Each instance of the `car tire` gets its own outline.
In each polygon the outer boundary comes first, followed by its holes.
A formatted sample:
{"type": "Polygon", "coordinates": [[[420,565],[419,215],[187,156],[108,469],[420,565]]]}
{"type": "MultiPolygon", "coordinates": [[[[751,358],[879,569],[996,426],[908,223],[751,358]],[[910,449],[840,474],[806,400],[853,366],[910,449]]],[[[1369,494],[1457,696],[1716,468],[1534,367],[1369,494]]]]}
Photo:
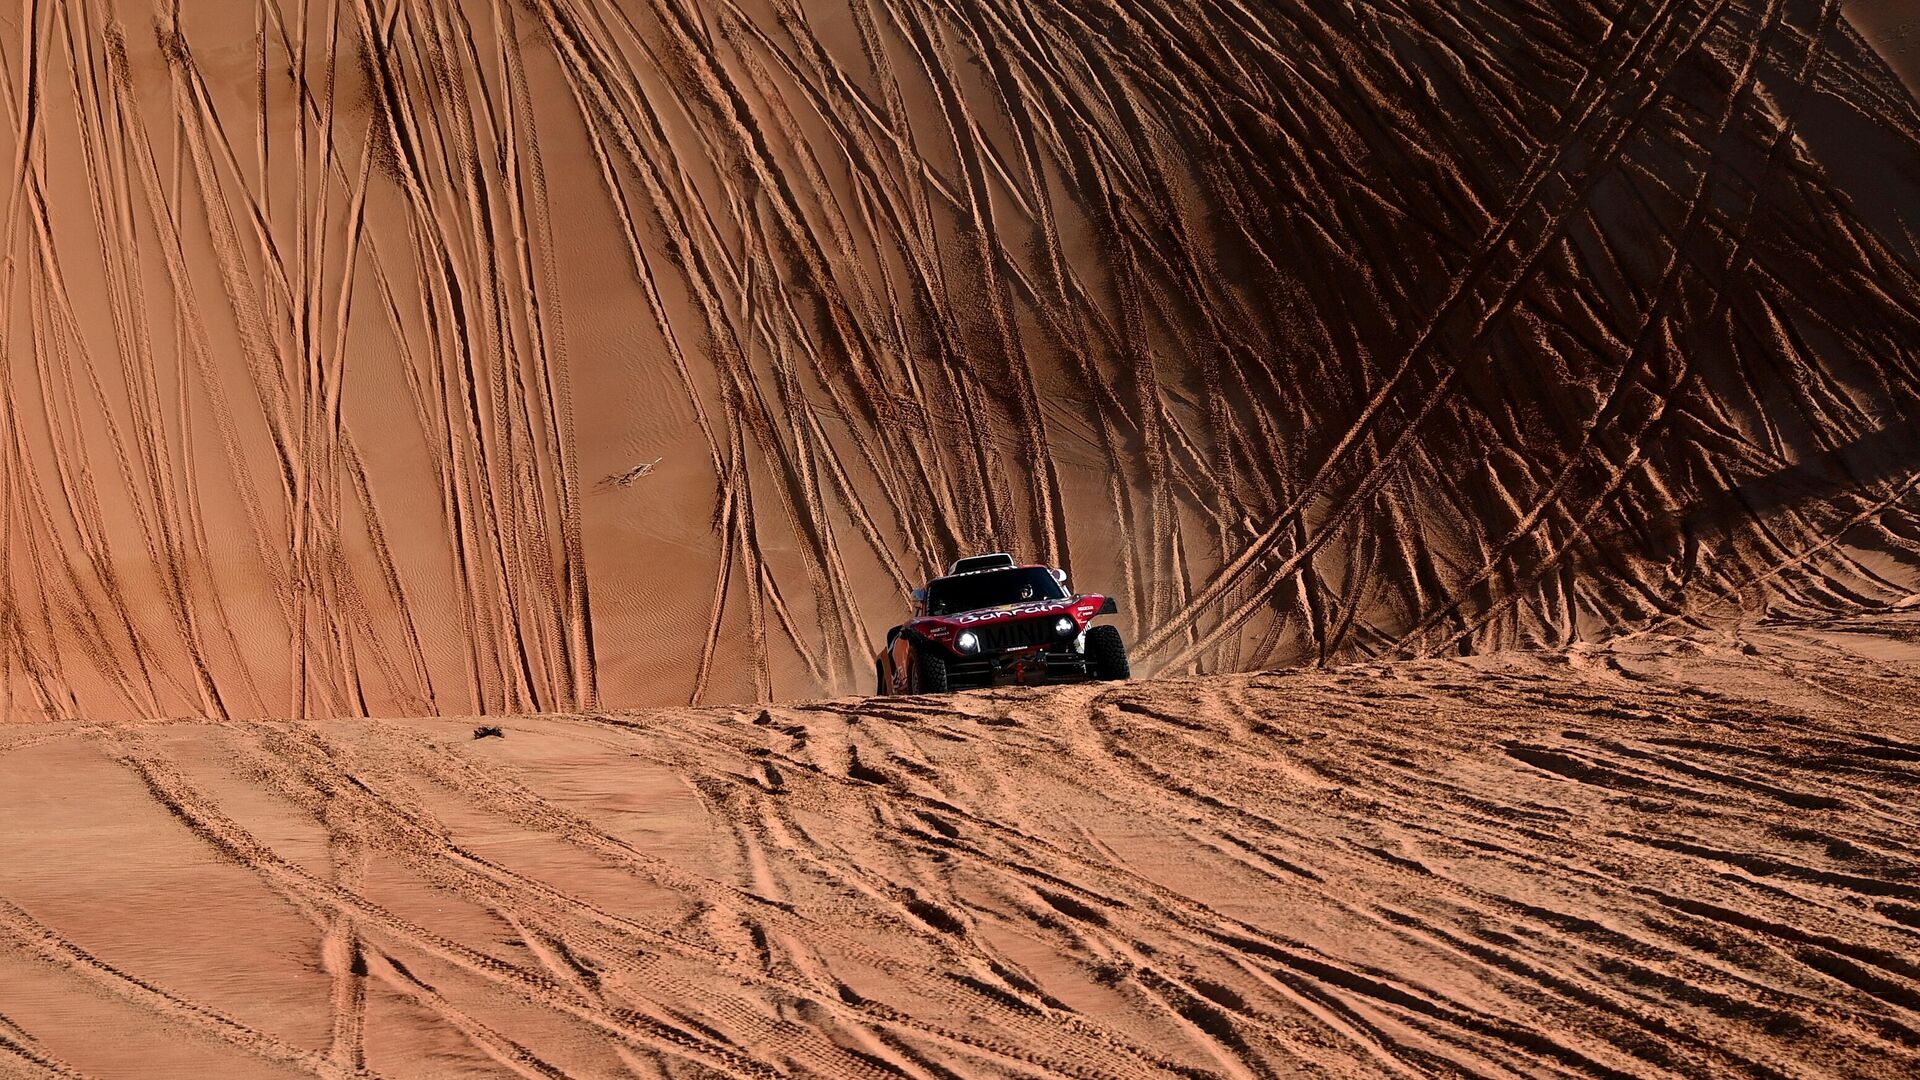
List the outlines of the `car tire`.
{"type": "Polygon", "coordinates": [[[915,649],[912,672],[913,689],[917,693],[944,693],[950,690],[949,670],[946,658],[930,650],[915,649]]]}
{"type": "Polygon", "coordinates": [[[1095,678],[1104,681],[1124,681],[1130,677],[1130,666],[1126,647],[1117,628],[1106,624],[1089,629],[1086,634],[1086,648],[1095,678]]]}

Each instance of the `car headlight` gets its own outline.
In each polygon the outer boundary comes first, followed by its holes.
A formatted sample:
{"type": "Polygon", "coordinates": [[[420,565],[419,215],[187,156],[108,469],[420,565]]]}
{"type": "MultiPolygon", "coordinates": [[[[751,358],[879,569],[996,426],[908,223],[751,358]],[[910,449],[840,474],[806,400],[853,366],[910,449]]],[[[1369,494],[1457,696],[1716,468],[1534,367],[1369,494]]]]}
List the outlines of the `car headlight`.
{"type": "Polygon", "coordinates": [[[973,654],[980,652],[980,641],[977,635],[971,631],[963,631],[955,640],[955,647],[962,653],[973,654]]]}
{"type": "Polygon", "coordinates": [[[1071,618],[1062,615],[1054,625],[1055,634],[1062,638],[1068,638],[1074,636],[1077,631],[1077,626],[1071,618]]]}

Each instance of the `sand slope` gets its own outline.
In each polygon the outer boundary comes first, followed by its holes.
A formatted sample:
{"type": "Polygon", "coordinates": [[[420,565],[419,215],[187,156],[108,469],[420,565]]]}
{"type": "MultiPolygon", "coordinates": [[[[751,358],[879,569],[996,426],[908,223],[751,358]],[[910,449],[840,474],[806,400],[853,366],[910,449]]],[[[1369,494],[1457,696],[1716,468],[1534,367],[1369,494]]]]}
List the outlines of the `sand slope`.
{"type": "Polygon", "coordinates": [[[864,688],[866,650],[928,568],[973,548],[1013,548],[1122,598],[1143,671],[1246,670],[1278,663],[1568,642],[1669,617],[1836,610],[1905,595],[1915,583],[1920,110],[1835,4],[1803,0],[1537,3],[902,3],[891,0],[267,0],[32,0],[0,10],[0,157],[7,171],[0,241],[0,712],[10,717],[450,715],[779,698],[864,688]]]}
{"type": "Polygon", "coordinates": [[[30,724],[0,734],[0,1074],[132,1075],[1019,1076],[1271,1075],[1910,1076],[1920,1067],[1920,711],[1920,617],[1890,615],[1699,641],[1643,637],[1537,657],[1409,662],[1302,673],[771,707],[511,718],[497,740],[456,721],[30,724]]]}

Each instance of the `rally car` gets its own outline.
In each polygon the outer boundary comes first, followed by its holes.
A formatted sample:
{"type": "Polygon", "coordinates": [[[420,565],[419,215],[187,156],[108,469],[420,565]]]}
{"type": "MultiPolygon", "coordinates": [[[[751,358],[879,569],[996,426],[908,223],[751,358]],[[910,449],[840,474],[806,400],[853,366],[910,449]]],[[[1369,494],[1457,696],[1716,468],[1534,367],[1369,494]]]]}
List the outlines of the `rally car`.
{"type": "Polygon", "coordinates": [[[1073,595],[1065,588],[1065,572],[1040,565],[1019,565],[1009,553],[993,553],[955,561],[946,574],[913,591],[910,621],[890,629],[875,661],[877,694],[929,693],[1006,683],[1031,684],[1075,679],[1124,680],[1130,675],[1125,643],[1114,626],[1092,624],[1096,617],[1118,613],[1115,600],[1100,594],[1073,595]]]}

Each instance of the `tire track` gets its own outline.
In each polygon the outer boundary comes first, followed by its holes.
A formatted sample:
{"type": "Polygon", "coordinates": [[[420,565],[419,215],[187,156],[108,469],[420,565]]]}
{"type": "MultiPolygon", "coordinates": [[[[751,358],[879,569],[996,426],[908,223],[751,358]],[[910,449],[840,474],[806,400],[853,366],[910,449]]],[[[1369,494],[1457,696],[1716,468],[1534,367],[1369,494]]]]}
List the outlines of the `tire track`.
{"type": "Polygon", "coordinates": [[[507,714],[624,704],[787,699],[866,686],[870,641],[930,568],[980,547],[1063,563],[1082,586],[1119,592],[1142,669],[1217,670],[1599,640],[1629,629],[1847,611],[1899,602],[1915,588],[1920,536],[1910,479],[1920,322],[1909,191],[1920,111],[1832,0],[1582,0],[1546,10],[1426,1],[1043,5],[935,0],[786,0],[695,9],[668,0],[318,1],[230,18],[102,0],[34,0],[0,34],[0,152],[10,164],[0,256],[0,543],[0,708],[74,718],[507,714]],[[644,484],[589,486],[639,461],[660,463],[644,484]]]}
{"type": "MultiPolygon", "coordinates": [[[[468,740],[459,724],[370,722],[99,724],[17,744],[4,757],[9,791],[46,755],[90,743],[127,768],[145,792],[100,812],[175,821],[301,914],[306,930],[262,945],[308,952],[328,976],[307,990],[326,1023],[314,1048],[282,1048],[169,989],[64,929],[81,918],[57,900],[4,901],[0,932],[45,959],[49,991],[89,983],[190,1028],[325,1073],[408,1060],[367,995],[389,995],[519,1075],[696,1062],[731,1075],[1277,1075],[1311,1068],[1346,1074],[1755,1075],[1905,1075],[1920,1041],[1919,852],[1903,797],[1920,769],[1903,649],[1920,640],[1910,612],[1769,628],[1746,642],[1648,635],[1562,652],[1144,683],[767,707],[515,718],[500,739],[468,740]],[[286,813],[322,826],[328,846],[294,859],[286,813]]],[[[58,1032],[26,1034],[80,1070],[88,1058],[58,1032]]]]}

